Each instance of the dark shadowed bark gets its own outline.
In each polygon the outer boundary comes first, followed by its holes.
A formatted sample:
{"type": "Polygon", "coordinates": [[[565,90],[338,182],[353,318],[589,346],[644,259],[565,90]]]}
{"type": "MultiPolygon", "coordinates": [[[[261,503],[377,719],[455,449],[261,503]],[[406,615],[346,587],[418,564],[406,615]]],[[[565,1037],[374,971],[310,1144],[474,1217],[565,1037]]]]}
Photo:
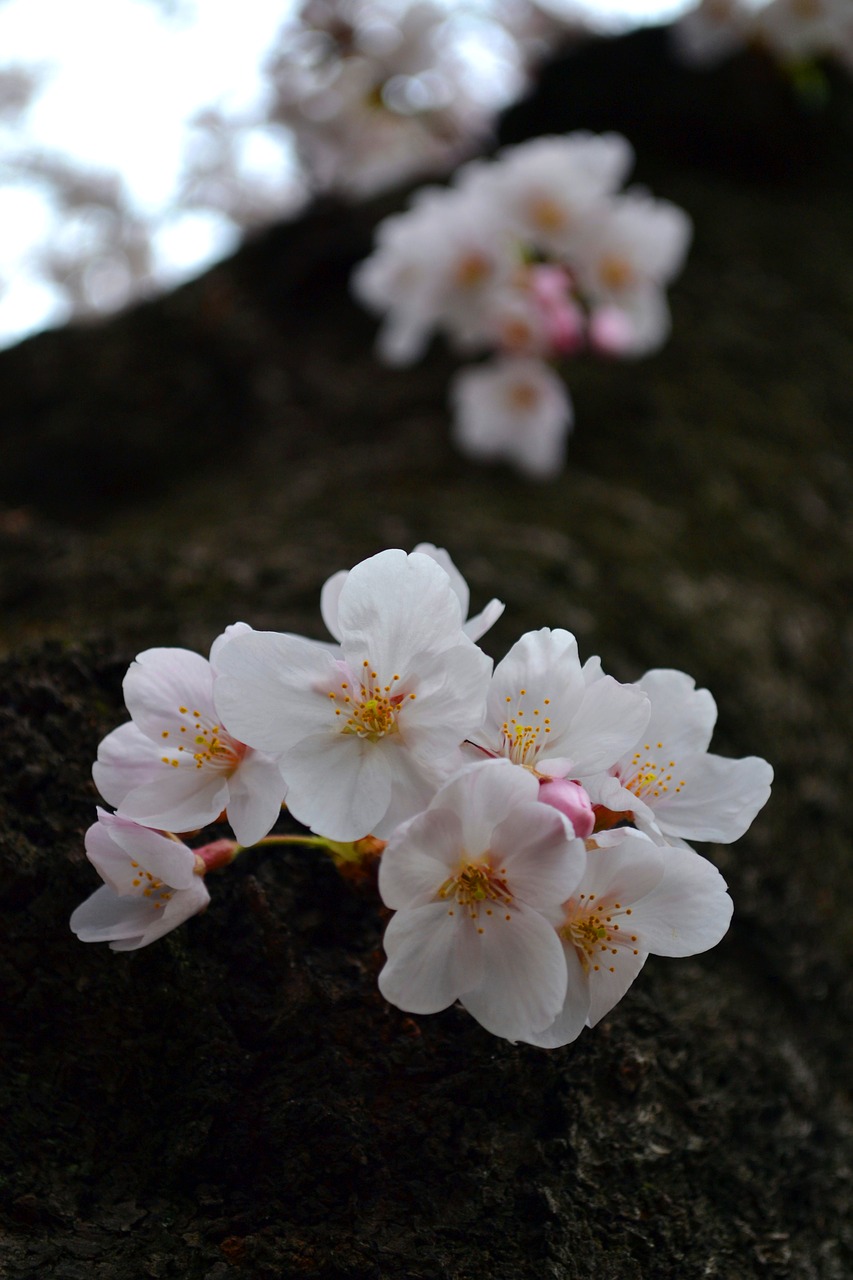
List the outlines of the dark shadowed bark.
{"type": "Polygon", "coordinates": [[[0,1084],[0,1272],[12,1280],[307,1278],[643,1280],[844,1280],[853,1274],[851,1080],[853,889],[849,811],[851,480],[847,434],[853,413],[853,90],[832,78],[827,108],[806,110],[757,54],[699,76],[672,68],[658,32],[586,49],[545,73],[539,93],[505,121],[506,140],[576,127],[622,129],[638,147],[637,178],[690,211],[697,233],[687,268],[673,290],[674,335],[660,356],[634,364],[579,363],[571,382],[578,423],[565,476],[543,488],[460,460],[449,447],[444,396],[453,359],[438,345],[411,371],[382,370],[370,352],[375,326],[347,297],[347,275],[394,199],[350,210],[328,204],[294,225],[274,228],[198,282],[103,326],[39,336],[0,357],[5,421],[0,456],[3,675],[0,689],[3,937],[0,943],[4,1061],[0,1084]],[[492,1039],[461,1010],[411,1018],[386,1005],[377,991],[383,918],[371,879],[349,882],[308,852],[257,851],[211,882],[212,908],[154,947],[126,956],[78,943],[67,930],[70,910],[98,884],[81,848],[96,798],[89,772],[99,739],[124,718],[120,680],[133,653],[155,643],[202,649],[231,621],[322,635],[316,602],[324,576],[383,547],[421,540],[446,545],[471,583],[476,606],[498,593],[509,607],[485,644],[497,657],[528,627],[566,626],[622,680],[657,665],[683,668],[712,690],[721,706],[717,751],[768,756],[778,771],[773,800],[739,845],[705,849],[728,878],[737,909],[731,933],[714,953],[681,962],[652,958],[623,1003],[572,1047],[549,1053],[492,1039]]]}

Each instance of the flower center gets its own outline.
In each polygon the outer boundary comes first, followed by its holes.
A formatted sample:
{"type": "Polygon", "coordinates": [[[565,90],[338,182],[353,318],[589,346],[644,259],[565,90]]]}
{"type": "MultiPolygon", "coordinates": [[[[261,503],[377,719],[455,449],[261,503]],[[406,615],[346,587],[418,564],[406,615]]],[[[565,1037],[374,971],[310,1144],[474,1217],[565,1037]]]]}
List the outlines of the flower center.
{"type": "Polygon", "coordinates": [[[528,207],[529,215],[534,226],[543,232],[559,232],[567,226],[568,218],[566,210],[553,198],[546,196],[538,196],[531,200],[528,207]]]}
{"type": "Polygon", "coordinates": [[[615,254],[604,256],[599,265],[599,274],[602,282],[606,288],[616,290],[624,289],[633,279],[634,273],[630,263],[627,259],[615,254]]]}
{"type": "Polygon", "coordinates": [[[480,909],[482,905],[486,917],[493,917],[496,909],[508,921],[512,918],[507,909],[512,906],[513,896],[506,881],[506,869],[495,870],[488,863],[476,862],[463,863],[456,875],[449,877],[438,890],[438,898],[456,904],[449,907],[448,915],[455,916],[457,906],[477,924],[477,932],[482,934],[484,929],[480,921],[480,909]]]}
{"type": "Polygon", "coordinates": [[[472,250],[461,257],[456,264],[453,274],[454,283],[459,287],[465,289],[472,289],[484,283],[493,273],[493,263],[484,253],[472,250]]]}
{"type": "Polygon", "coordinates": [[[522,699],[526,697],[527,689],[520,689],[514,712],[509,711],[513,701],[512,695],[506,695],[508,718],[502,723],[503,753],[512,761],[532,768],[534,760],[547,742],[547,737],[551,732],[551,719],[546,713],[552,699],[543,698],[542,708],[534,707],[530,713],[526,712],[522,699]]]}
{"type": "Polygon", "coordinates": [[[138,862],[132,861],[131,866],[134,870],[134,875],[130,885],[136,896],[141,896],[147,899],[152,907],[157,910],[163,909],[168,901],[172,898],[174,891],[162,881],[140,867],[138,862]]]}
{"type": "Polygon", "coordinates": [[[630,917],[633,908],[623,908],[620,902],[596,901],[596,894],[580,894],[577,900],[572,898],[567,905],[566,920],[558,931],[562,939],[575,947],[578,957],[585,972],[599,972],[603,967],[613,974],[620,952],[629,952],[638,956],[638,936],[630,932],[630,925],[622,929],[616,917],[630,917]]]}
{"type": "Polygon", "coordinates": [[[646,803],[651,805],[655,798],[660,798],[670,791],[678,795],[686,783],[683,779],[674,783],[676,764],[676,760],[667,759],[663,743],[659,742],[653,745],[648,743],[640,750],[636,751],[627,767],[618,769],[617,774],[624,787],[646,803]]]}
{"type": "Polygon", "coordinates": [[[172,754],[161,757],[163,763],[175,768],[192,762],[197,769],[214,768],[231,773],[238,767],[246,753],[246,745],[233,738],[218,724],[214,723],[199,711],[182,706],[177,709],[181,722],[177,730],[162,730],[161,737],[172,750],[172,754]]]}
{"type": "Polygon", "coordinates": [[[390,683],[384,684],[376,671],[371,669],[369,661],[364,660],[360,680],[350,679],[343,680],[338,688],[328,691],[328,697],[334,705],[334,715],[339,721],[339,732],[372,742],[376,742],[399,731],[398,716],[405,702],[416,699],[415,693],[406,693],[400,689],[401,676],[393,673],[390,683]]]}

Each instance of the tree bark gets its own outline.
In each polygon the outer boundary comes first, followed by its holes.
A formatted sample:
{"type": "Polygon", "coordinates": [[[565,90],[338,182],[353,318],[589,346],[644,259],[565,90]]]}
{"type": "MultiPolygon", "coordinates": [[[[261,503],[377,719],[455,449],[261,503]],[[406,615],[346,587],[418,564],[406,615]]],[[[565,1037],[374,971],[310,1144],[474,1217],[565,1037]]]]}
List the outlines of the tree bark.
{"type": "Polygon", "coordinates": [[[691,212],[696,243],[672,294],[673,338],[658,356],[638,363],[579,363],[570,378],[578,425],[564,476],[543,487],[462,461],[448,445],[445,393],[454,360],[439,343],[411,371],[381,369],[371,351],[375,325],[347,296],[347,275],[400,195],[351,209],[327,202],[295,224],[273,228],[196,282],[102,326],[43,334],[0,356],[7,425],[0,451],[3,678],[0,688],[3,935],[0,956],[6,1060],[0,1086],[0,1271],[12,1280],[261,1277],[539,1280],[845,1280],[853,1271],[850,1216],[852,878],[849,844],[851,473],[853,91],[830,74],[826,107],[807,109],[757,52],[704,74],[674,67],[660,31],[569,52],[504,123],[505,140],[578,127],[623,130],[638,148],[637,179],[691,212]],[[460,1009],[413,1018],[385,1005],[376,988],[384,917],[370,878],[354,883],[308,852],[256,851],[211,881],[211,909],[151,948],[128,955],[79,944],[68,931],[68,914],[98,883],[82,852],[96,797],[89,770],[100,738],[124,719],[120,678],[136,651],[173,643],[204,651],[229,621],[322,636],[317,600],[324,577],[384,547],[422,540],[447,546],[472,585],[475,607],[497,593],[508,611],[484,643],[497,658],[529,627],[566,626],[622,680],[659,665],[687,670],[719,700],[718,752],[768,756],[778,773],[772,802],[739,844],[705,850],[728,877],[737,912],[719,949],[684,962],[652,958],[621,1005],[571,1047],[549,1053],[492,1039],[460,1009]]]}

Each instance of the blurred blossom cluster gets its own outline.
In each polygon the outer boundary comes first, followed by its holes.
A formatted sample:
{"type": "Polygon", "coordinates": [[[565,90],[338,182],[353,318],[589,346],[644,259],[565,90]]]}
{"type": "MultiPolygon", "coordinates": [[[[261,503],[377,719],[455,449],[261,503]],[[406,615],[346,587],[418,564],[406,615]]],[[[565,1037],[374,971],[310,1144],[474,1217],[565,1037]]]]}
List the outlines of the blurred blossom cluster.
{"type": "Polygon", "coordinates": [[[390,364],[408,364],[422,356],[432,331],[441,331],[461,353],[497,352],[493,361],[468,368],[457,375],[452,386],[455,441],[464,452],[486,461],[505,459],[536,480],[552,477],[563,465],[566,434],[572,423],[572,404],[555,366],[585,350],[612,357],[641,357],[658,349],[668,336],[671,321],[664,289],[681,268],[691,236],[691,221],[681,209],[640,189],[619,190],[634,156],[622,135],[578,132],[561,137],[544,137],[501,151],[495,161],[474,161],[460,168],[449,188],[427,187],[416,193],[410,209],[379,224],[375,252],[357,270],[352,281],[358,298],[384,317],[378,341],[379,355],[390,364]]]}
{"type": "Polygon", "coordinates": [[[450,9],[426,0],[404,6],[391,0],[307,0],[266,67],[273,90],[269,116],[293,130],[299,157],[314,186],[360,197],[425,171],[445,171],[487,138],[494,113],[523,89],[530,61],[545,51],[553,24],[524,0],[505,0],[497,4],[459,4],[450,9]]]}
{"type": "Polygon", "coordinates": [[[825,60],[836,61],[853,73],[853,3],[849,0],[772,0],[763,7],[757,8],[746,0],[702,0],[674,28],[676,46],[685,59],[699,65],[712,65],[751,44],[763,48],[783,65],[795,70],[801,65],[825,60]]]}
{"type": "Polygon", "coordinates": [[[451,7],[425,0],[308,0],[283,21],[259,71],[259,87],[253,96],[232,93],[198,108],[189,122],[176,120],[177,132],[189,124],[180,169],[168,201],[141,202],[121,173],[24,139],[28,115],[54,68],[16,65],[0,69],[0,213],[30,227],[25,269],[56,299],[46,318],[99,315],[180,279],[175,261],[197,267],[235,247],[238,233],[296,213],[318,190],[361,197],[417,174],[444,172],[485,142],[495,113],[526,86],[529,68],[548,51],[562,27],[528,0],[474,0],[451,7]],[[37,244],[33,233],[37,222],[45,223],[37,244]]]}

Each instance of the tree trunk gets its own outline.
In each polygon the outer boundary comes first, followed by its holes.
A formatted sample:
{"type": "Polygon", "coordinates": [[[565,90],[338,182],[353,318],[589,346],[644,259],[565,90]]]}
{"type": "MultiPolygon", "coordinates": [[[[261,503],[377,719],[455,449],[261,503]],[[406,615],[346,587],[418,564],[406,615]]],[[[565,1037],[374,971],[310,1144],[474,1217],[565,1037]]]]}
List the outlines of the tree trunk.
{"type": "Polygon", "coordinates": [[[505,140],[577,127],[624,130],[638,150],[637,179],[691,212],[696,243],[672,294],[674,334],[660,355],[638,363],[579,363],[570,378],[578,425],[564,476],[542,487],[461,460],[448,445],[445,391],[454,362],[439,343],[413,370],[383,370],[371,352],[375,325],[347,296],[347,274],[400,196],[350,209],[330,203],[263,235],[195,283],[102,326],[41,335],[0,357],[8,420],[0,455],[3,675],[2,847],[4,1040],[0,1142],[0,1271],[12,1280],[304,1278],[644,1280],[846,1280],[853,1272],[850,1216],[853,881],[849,851],[851,472],[846,436],[853,413],[853,91],[831,76],[827,106],[807,109],[758,53],[709,73],[686,72],[670,63],[663,32],[645,32],[566,55],[504,123],[505,140]],[[737,912],[719,949],[684,962],[652,958],[621,1005],[573,1045],[550,1053],[493,1039],[460,1009],[414,1018],[387,1006],[376,989],[384,917],[371,879],[350,882],[309,852],[256,851],[211,880],[211,909],[152,947],[129,955],[81,945],[67,930],[70,910],[99,883],[82,850],[96,797],[89,771],[100,738],[124,719],[120,680],[133,654],[153,644],[206,648],[229,621],[322,636],[317,597],[324,578],[383,546],[446,545],[472,585],[475,607],[497,593],[508,611],[483,643],[498,658],[526,628],[563,625],[622,680],[655,666],[683,668],[712,690],[721,708],[716,751],[767,756],[778,771],[772,802],[740,843],[706,850],[728,878],[737,912]]]}

